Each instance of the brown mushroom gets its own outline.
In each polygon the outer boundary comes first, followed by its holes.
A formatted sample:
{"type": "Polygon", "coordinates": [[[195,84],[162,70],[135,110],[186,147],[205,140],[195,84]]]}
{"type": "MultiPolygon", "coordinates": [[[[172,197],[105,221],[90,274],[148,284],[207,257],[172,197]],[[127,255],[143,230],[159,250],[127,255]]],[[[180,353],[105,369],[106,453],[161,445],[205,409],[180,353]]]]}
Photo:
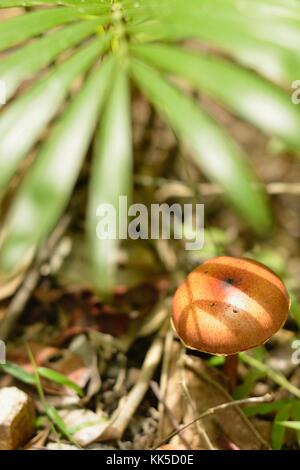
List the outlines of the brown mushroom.
{"type": "Polygon", "coordinates": [[[234,382],[234,373],[237,363],[237,353],[247,350],[264,343],[274,335],[286,321],[290,306],[289,296],[283,283],[273,271],[255,260],[221,256],[206,261],[189,274],[186,279],[179,287],[174,295],[172,320],[173,326],[180,338],[187,348],[218,355],[227,355],[225,370],[229,375],[229,381],[234,382]]]}

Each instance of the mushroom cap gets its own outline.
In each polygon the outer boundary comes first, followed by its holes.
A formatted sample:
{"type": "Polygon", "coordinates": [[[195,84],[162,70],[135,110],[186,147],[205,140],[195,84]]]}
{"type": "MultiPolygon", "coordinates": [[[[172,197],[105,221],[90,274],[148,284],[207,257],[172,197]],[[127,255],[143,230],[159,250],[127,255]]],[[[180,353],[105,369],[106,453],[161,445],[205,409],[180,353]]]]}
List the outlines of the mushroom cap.
{"type": "Polygon", "coordinates": [[[173,305],[172,324],[178,335],[186,347],[213,354],[222,355],[229,355],[250,349],[265,342],[276,333],[285,322],[287,318],[290,306],[290,300],[285,286],[275,273],[260,263],[249,259],[220,256],[207,261],[191,272],[177,290],[173,299],[173,305]]]}

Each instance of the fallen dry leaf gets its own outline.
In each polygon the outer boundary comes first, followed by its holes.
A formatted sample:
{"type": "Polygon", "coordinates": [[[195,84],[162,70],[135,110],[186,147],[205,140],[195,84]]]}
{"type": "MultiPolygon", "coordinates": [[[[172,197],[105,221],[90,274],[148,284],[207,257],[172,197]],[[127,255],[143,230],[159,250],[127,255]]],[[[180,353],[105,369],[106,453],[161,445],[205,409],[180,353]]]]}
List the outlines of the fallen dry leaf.
{"type": "MultiPolygon", "coordinates": [[[[204,411],[231,400],[231,398],[222,385],[218,371],[207,367],[202,359],[196,357],[188,356],[181,353],[182,349],[175,341],[173,345],[172,359],[169,369],[169,379],[165,398],[165,402],[175,418],[182,426],[191,422],[204,411]]],[[[239,407],[229,407],[195,423],[181,433],[192,449],[251,449],[255,450],[268,448],[268,444],[263,439],[239,407]]],[[[163,413],[161,427],[162,433],[160,442],[168,436],[174,430],[167,413],[163,413]]],[[[184,444],[178,434],[170,440],[170,444],[176,446],[184,444]]]]}
{"type": "Polygon", "coordinates": [[[62,410],[60,414],[64,421],[68,429],[75,430],[72,436],[83,448],[90,444],[96,441],[101,435],[103,431],[107,426],[108,420],[105,415],[100,416],[93,412],[89,410],[83,409],[79,409],[70,411],[66,410],[62,410]]]}

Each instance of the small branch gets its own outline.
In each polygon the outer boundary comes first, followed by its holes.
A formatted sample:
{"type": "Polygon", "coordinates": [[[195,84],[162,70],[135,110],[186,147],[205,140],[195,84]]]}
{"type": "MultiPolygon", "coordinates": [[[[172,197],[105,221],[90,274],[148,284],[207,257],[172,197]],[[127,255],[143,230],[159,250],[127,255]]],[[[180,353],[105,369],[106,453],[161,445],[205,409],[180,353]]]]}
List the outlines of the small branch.
{"type": "Polygon", "coordinates": [[[147,353],[137,382],[126,397],[121,399],[118,407],[111,422],[105,430],[100,440],[116,440],[121,439],[124,432],[128,426],[137,409],[144,397],[148,389],[154,373],[161,360],[163,349],[163,334],[166,331],[162,331],[157,335],[147,353]]]}
{"type": "Polygon", "coordinates": [[[271,394],[267,393],[266,395],[259,397],[252,397],[245,399],[238,400],[224,403],[208,409],[196,418],[187,424],[181,427],[180,429],[173,432],[165,439],[156,446],[154,450],[168,442],[172,438],[179,433],[180,433],[198,421],[212,415],[216,412],[222,411],[227,408],[235,406],[239,406],[247,404],[252,404],[270,402],[274,400],[271,394]]]}
{"type": "MultiPolygon", "coordinates": [[[[165,412],[166,412],[171,423],[174,429],[180,433],[180,426],[176,418],[167,404],[163,397],[161,396],[159,388],[156,383],[157,382],[151,381],[150,385],[152,390],[159,402],[159,404],[163,404],[165,412]]],[[[182,442],[188,450],[192,450],[192,449],[185,437],[180,435],[179,436],[182,442]]]]}
{"type": "MultiPolygon", "coordinates": [[[[168,388],[169,374],[169,369],[171,364],[172,350],[173,350],[174,334],[173,330],[171,328],[167,331],[164,343],[164,351],[162,363],[160,382],[159,392],[161,399],[158,406],[159,417],[158,436],[160,441],[163,437],[164,425],[164,417],[166,409],[165,405],[166,401],[166,396],[168,388]]],[[[174,415],[172,416],[176,419],[174,415]]]]}
{"type": "Polygon", "coordinates": [[[70,221],[70,217],[66,214],[61,220],[50,237],[37,254],[35,261],[32,267],[28,272],[23,283],[9,304],[6,314],[0,326],[0,338],[5,341],[10,335],[17,323],[26,305],[40,278],[40,266],[47,261],[51,255],[57,244],[63,235],[70,221]]]}
{"type": "MultiPolygon", "coordinates": [[[[194,417],[197,413],[197,410],[194,402],[193,401],[189,390],[187,381],[186,376],[186,369],[182,362],[181,367],[181,374],[182,378],[181,385],[183,393],[187,400],[191,408],[194,417]]],[[[207,446],[209,450],[215,450],[211,441],[203,426],[198,421],[196,422],[195,423],[195,427],[198,433],[200,439],[204,439],[207,446]]]]}
{"type": "MultiPolygon", "coordinates": [[[[178,180],[169,180],[165,178],[157,178],[149,176],[142,176],[140,175],[135,178],[136,183],[142,186],[154,186],[158,189],[157,193],[158,199],[165,199],[175,195],[183,197],[191,197],[194,192],[186,183],[178,180]]],[[[265,183],[265,188],[268,194],[273,195],[289,194],[294,196],[300,195],[300,183],[279,182],[265,183]]],[[[213,196],[223,194],[222,188],[215,184],[209,183],[200,183],[198,187],[200,194],[204,196],[213,196]]]]}

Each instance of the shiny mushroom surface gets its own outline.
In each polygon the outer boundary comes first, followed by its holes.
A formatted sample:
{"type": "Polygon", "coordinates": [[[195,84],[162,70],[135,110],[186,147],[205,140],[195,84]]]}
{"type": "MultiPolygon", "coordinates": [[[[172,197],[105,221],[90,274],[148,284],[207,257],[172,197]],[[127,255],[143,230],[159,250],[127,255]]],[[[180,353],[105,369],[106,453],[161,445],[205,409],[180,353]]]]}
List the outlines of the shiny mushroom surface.
{"type": "Polygon", "coordinates": [[[290,301],[286,288],[278,276],[267,267],[251,259],[221,256],[206,261],[189,274],[185,280],[178,288],[173,299],[172,324],[178,335],[186,347],[213,354],[222,355],[232,355],[264,343],[276,333],[286,321],[290,306],[290,301]]]}

